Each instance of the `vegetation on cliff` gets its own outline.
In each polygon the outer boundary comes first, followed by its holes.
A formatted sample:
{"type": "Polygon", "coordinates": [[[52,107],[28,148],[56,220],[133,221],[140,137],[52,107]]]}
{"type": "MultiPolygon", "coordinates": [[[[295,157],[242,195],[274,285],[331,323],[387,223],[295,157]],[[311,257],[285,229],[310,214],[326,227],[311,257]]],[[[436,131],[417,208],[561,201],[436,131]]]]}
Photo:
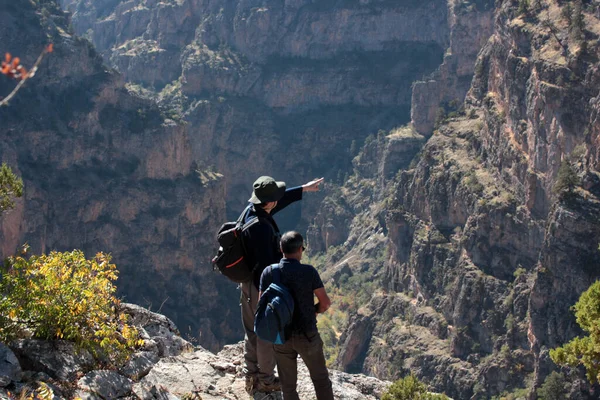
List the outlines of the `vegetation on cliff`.
{"type": "Polygon", "coordinates": [[[2,276],[0,283],[0,341],[7,343],[19,338],[60,339],[69,340],[88,350],[98,358],[114,365],[119,365],[143,342],[139,339],[137,330],[128,324],[126,315],[118,311],[119,302],[114,296],[116,288],[113,283],[117,278],[116,266],[111,263],[110,255],[99,253],[92,259],[86,259],[82,251],[77,250],[70,252],[52,252],[48,255],[26,256],[27,247],[24,247],[22,255],[7,258],[1,270],[2,276]]]}
{"type": "Polygon", "coordinates": [[[22,179],[15,175],[10,167],[5,162],[0,167],[0,215],[14,207],[14,199],[22,196],[23,192],[23,184],[22,179]]]}
{"type": "Polygon", "coordinates": [[[550,351],[550,355],[553,361],[560,365],[573,367],[580,366],[585,367],[588,380],[592,383],[600,381],[600,281],[596,281],[589,289],[582,294],[579,300],[574,306],[576,320],[579,325],[587,334],[587,336],[581,337],[577,337],[564,345],[550,351]]]}
{"type": "Polygon", "coordinates": [[[427,391],[427,387],[414,376],[411,374],[403,378],[398,380],[391,385],[386,393],[383,393],[382,400],[446,400],[449,398],[442,394],[434,394],[427,391]]]}

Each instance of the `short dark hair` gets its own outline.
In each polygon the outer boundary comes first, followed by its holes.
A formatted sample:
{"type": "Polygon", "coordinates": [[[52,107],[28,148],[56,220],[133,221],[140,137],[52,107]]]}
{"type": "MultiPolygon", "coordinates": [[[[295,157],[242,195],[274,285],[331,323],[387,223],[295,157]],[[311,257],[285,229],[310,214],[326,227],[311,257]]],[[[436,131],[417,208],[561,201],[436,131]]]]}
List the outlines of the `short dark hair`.
{"type": "Polygon", "coordinates": [[[303,238],[301,234],[295,231],[288,231],[282,235],[280,242],[282,252],[285,254],[292,254],[297,252],[303,245],[303,238]]]}

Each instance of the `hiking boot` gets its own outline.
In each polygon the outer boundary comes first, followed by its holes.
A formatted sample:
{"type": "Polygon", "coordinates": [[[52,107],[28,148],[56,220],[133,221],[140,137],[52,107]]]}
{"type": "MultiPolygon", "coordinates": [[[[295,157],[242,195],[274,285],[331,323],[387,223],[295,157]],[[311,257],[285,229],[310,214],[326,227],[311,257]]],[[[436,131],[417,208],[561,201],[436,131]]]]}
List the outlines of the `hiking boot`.
{"type": "Polygon", "coordinates": [[[270,383],[266,383],[261,381],[260,380],[256,386],[256,390],[259,392],[268,392],[281,391],[281,385],[280,381],[278,377],[274,377],[273,381],[270,383]]]}
{"type": "Polygon", "coordinates": [[[246,375],[245,380],[245,391],[251,396],[255,393],[256,389],[257,380],[255,376],[253,375],[246,375]]]}

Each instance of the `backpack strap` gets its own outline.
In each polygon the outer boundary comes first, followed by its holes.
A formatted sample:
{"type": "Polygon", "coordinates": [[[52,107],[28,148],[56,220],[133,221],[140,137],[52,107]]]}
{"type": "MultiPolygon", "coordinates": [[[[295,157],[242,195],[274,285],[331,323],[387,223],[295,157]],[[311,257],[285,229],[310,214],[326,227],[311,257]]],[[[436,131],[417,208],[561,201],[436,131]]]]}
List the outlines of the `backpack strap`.
{"type": "Polygon", "coordinates": [[[249,204],[240,215],[237,220],[236,223],[236,227],[237,225],[238,229],[241,229],[246,222],[246,219],[250,211],[252,204],[249,204]]]}
{"type": "Polygon", "coordinates": [[[270,272],[272,276],[272,283],[274,283],[278,285],[281,285],[281,273],[282,263],[280,262],[281,263],[269,265],[271,266],[267,267],[270,268],[270,272]]]}
{"type": "MultiPolygon", "coordinates": [[[[239,233],[240,235],[240,239],[244,255],[248,254],[245,241],[242,233],[246,223],[246,219],[251,209],[252,204],[249,204],[240,215],[237,220],[236,223],[236,229],[239,233]]],[[[252,272],[254,271],[255,267],[256,266],[252,267],[252,272]]]]}

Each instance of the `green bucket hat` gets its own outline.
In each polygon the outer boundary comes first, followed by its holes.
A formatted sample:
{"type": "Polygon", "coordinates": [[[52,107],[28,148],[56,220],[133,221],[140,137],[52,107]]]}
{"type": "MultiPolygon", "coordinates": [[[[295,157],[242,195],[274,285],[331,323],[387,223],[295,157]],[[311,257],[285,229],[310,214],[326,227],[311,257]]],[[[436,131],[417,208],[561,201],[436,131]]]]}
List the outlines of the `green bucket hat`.
{"type": "Polygon", "coordinates": [[[284,195],[286,188],[285,182],[277,182],[272,177],[266,176],[261,176],[253,183],[253,193],[249,201],[254,204],[260,204],[280,200],[284,195]]]}

